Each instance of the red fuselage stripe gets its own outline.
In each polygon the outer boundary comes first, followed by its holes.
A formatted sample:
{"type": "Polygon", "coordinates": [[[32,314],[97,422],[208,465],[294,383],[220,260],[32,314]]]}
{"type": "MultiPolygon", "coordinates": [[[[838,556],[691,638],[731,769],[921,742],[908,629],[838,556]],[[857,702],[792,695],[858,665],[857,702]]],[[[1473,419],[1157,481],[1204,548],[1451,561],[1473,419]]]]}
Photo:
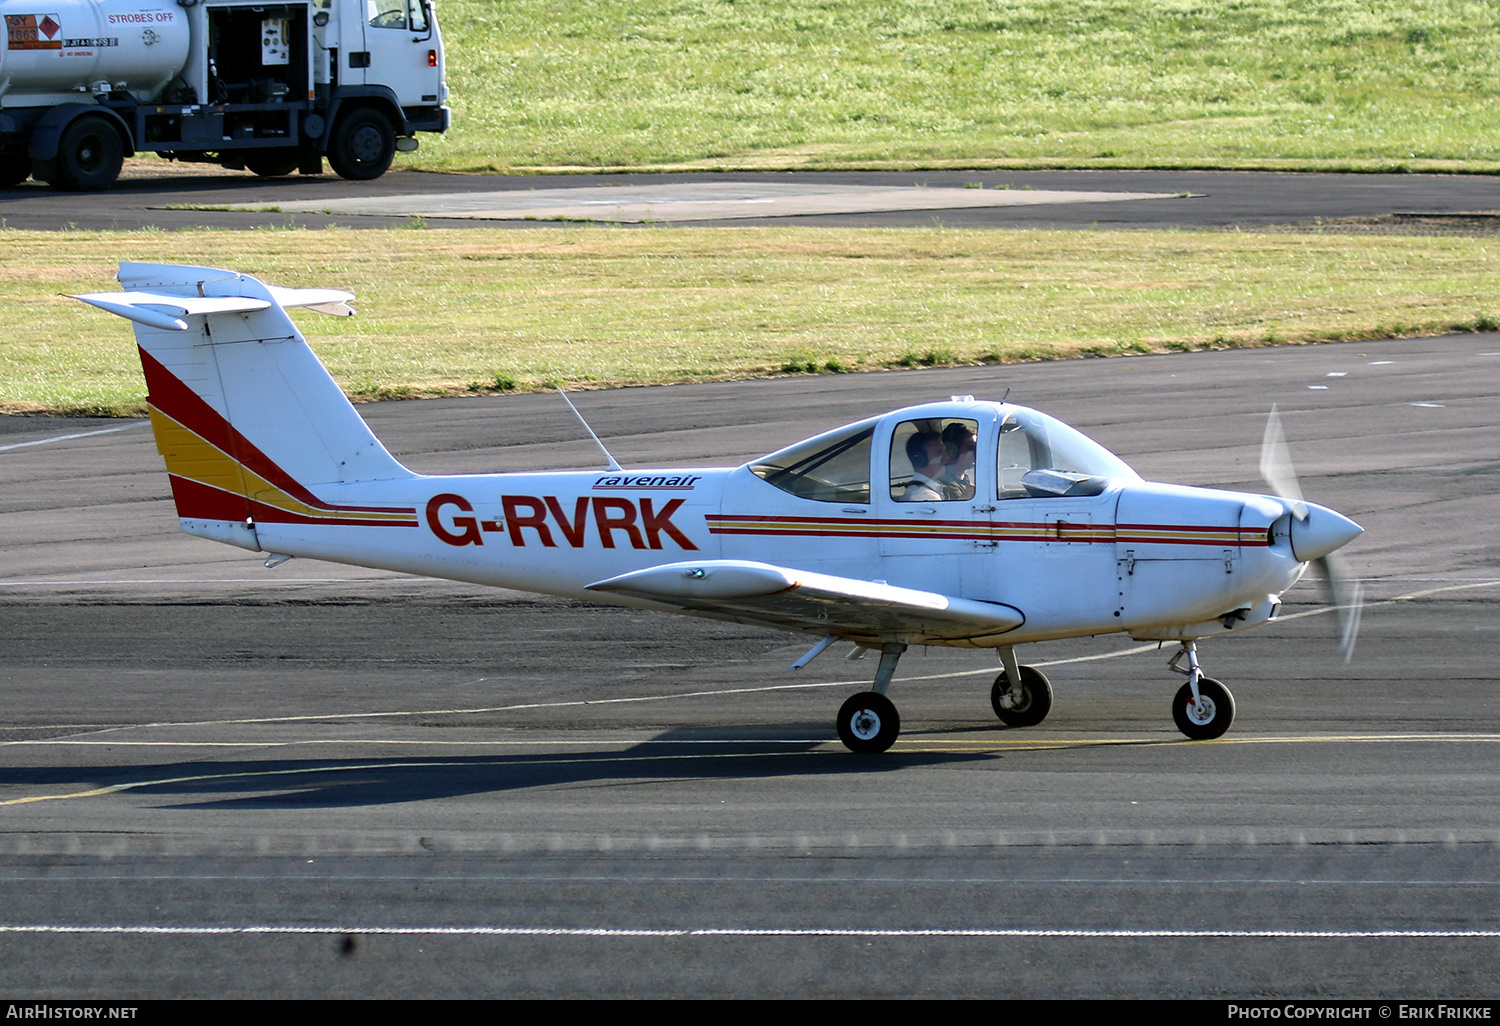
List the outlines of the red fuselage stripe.
{"type": "Polygon", "coordinates": [[[935,520],[915,524],[908,520],[878,519],[874,520],[783,516],[759,517],[709,514],[705,517],[711,534],[775,537],[922,538],[953,540],[1032,542],[1039,541],[1064,541],[1072,543],[1116,543],[1240,547],[1267,547],[1265,529],[1171,524],[1136,524],[1120,525],[1071,522],[1062,517],[1044,522],[935,520]],[[1063,536],[1057,536],[1060,522],[1063,536]]]}

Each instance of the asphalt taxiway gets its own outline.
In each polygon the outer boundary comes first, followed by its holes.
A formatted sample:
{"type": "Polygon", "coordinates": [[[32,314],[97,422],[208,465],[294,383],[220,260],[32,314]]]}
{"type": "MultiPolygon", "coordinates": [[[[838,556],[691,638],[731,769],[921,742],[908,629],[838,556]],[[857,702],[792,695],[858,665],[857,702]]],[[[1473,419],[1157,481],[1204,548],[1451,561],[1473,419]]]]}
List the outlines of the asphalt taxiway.
{"type": "Polygon", "coordinates": [[[825,225],[856,227],[937,225],[956,228],[1146,227],[1221,228],[1422,214],[1477,214],[1485,225],[1500,208],[1500,177],[1484,175],[1345,174],[1191,171],[978,171],[709,173],[498,176],[392,172],[372,182],[347,182],[329,175],[262,180],[249,175],[143,158],[111,190],[95,193],[62,193],[34,181],[0,192],[0,223],[16,229],[71,229],[321,227],[535,227],[590,223],[744,226],[825,225]]]}
{"type": "MultiPolygon", "coordinates": [[[[179,535],[149,430],[132,422],[4,418],[0,431],[0,992],[38,996],[527,996],[770,995],[1495,997],[1500,991],[1500,699],[1495,690],[1500,581],[1500,337],[1458,337],[592,392],[576,402],[625,466],[731,464],[855,418],[955,392],[1009,397],[1077,424],[1153,479],[1256,490],[1260,435],[1271,403],[1279,404],[1306,495],[1355,517],[1369,532],[1346,551],[1369,597],[1357,657],[1343,665],[1315,581],[1295,588],[1282,621],[1202,650],[1209,671],[1235,689],[1240,717],[1221,742],[1187,743],[1171,727],[1166,653],[1111,638],[1036,646],[1024,659],[1048,666],[1058,703],[1041,728],[1001,730],[987,708],[993,665],[982,653],[911,653],[893,685],[905,733],[885,757],[852,757],[834,740],[832,713],[874,670],[831,652],[796,675],[786,669],[807,641],[763,631],[295,560],[268,571],[254,555],[179,535]]],[[[361,409],[391,450],[419,472],[597,466],[597,451],[555,395],[374,404],[361,409]]]]}

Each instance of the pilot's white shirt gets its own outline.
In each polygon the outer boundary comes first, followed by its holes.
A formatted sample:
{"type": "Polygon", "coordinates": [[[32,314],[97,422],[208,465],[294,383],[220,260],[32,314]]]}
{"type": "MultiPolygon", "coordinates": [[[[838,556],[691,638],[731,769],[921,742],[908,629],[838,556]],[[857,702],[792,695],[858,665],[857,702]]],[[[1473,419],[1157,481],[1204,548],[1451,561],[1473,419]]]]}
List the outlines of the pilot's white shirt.
{"type": "Polygon", "coordinates": [[[914,472],[912,481],[907,484],[900,501],[913,502],[943,501],[943,490],[940,482],[919,472],[914,472]]]}

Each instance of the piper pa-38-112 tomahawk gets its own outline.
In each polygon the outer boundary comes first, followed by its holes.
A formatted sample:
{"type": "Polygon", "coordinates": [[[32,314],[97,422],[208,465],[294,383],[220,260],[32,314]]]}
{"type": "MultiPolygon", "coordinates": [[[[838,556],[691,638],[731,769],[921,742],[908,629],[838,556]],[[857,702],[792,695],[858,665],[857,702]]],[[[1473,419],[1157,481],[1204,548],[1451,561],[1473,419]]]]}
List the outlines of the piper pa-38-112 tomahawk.
{"type": "Polygon", "coordinates": [[[1112,453],[1074,429],[1034,409],[965,396],[913,406],[839,428],[733,468],[608,470],[425,477],[407,470],[378,441],[306,344],[286,312],[290,306],[349,316],[352,294],[336,290],[278,288],[227,270],[123,262],[117,277],[125,291],[73,297],[133,321],[149,392],[150,416],[184,532],[267,554],[267,566],[295,556],[785,629],[819,637],[796,670],[840,640],[880,654],[873,687],[845,701],[836,719],[839,738],[854,752],[884,752],[899,734],[899,715],[886,694],[901,655],[913,644],[996,649],[1003,669],[990,689],[994,713],[1008,726],[1038,725],[1050,711],[1053,689],[1044,674],[1017,661],[1019,644],[1114,633],[1179,645],[1170,665],[1188,678],[1171,703],[1175,725],[1191,739],[1214,739],[1230,728],[1235,704],[1227,687],[1201,673],[1196,641],[1241,632],[1275,619],[1283,595],[1314,561],[1321,562],[1343,620],[1343,645],[1351,648],[1358,622],[1358,589],[1333,555],[1363,531],[1344,515],[1301,499],[1273,409],[1260,464],[1275,497],[1147,482],[1112,453]]]}

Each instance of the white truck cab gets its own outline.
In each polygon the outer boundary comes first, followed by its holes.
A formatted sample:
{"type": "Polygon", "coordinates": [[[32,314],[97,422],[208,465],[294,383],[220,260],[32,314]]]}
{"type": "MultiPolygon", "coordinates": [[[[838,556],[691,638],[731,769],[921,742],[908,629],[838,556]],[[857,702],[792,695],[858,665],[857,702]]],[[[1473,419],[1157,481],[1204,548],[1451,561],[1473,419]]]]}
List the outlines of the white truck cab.
{"type": "Polygon", "coordinates": [[[0,0],[6,31],[0,55],[0,186],[11,186],[31,177],[71,190],[107,188],[117,178],[123,158],[145,150],[174,160],[215,163],[268,176],[321,172],[324,155],[335,172],[348,179],[372,179],[386,172],[396,151],[417,149],[416,132],[445,132],[451,122],[441,34],[430,0],[299,0],[269,3],[252,0],[49,0],[45,7],[29,0],[0,0]]]}

